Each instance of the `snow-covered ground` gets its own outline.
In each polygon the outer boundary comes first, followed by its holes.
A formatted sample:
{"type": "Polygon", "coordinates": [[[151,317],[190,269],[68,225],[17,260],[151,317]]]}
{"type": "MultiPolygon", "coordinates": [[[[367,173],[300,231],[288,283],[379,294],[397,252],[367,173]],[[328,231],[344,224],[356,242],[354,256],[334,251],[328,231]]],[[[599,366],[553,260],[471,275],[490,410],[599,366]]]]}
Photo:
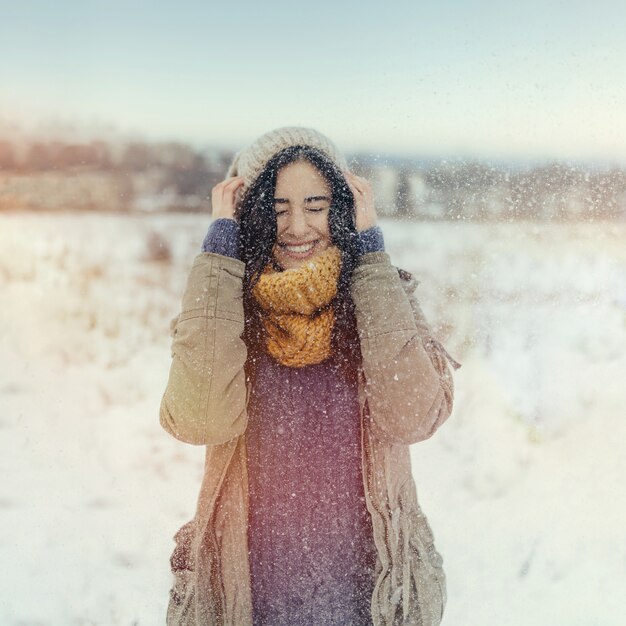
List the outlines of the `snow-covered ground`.
{"type": "MultiPolygon", "coordinates": [[[[406,224],[382,222],[388,249],[395,263],[417,274],[423,310],[452,355],[464,365],[455,373],[456,403],[454,414],[435,437],[412,448],[418,490],[445,561],[449,595],[444,626],[621,626],[626,618],[626,388],[626,224],[406,224]]],[[[210,221],[202,216],[31,215],[0,214],[0,535],[0,625],[163,625],[171,577],[168,562],[175,530],[192,516],[202,473],[203,449],[176,442],[158,424],[158,408],[170,364],[169,320],[177,313],[186,275],[210,221]],[[157,234],[171,247],[171,262],[154,260],[147,242],[157,234]]]]}

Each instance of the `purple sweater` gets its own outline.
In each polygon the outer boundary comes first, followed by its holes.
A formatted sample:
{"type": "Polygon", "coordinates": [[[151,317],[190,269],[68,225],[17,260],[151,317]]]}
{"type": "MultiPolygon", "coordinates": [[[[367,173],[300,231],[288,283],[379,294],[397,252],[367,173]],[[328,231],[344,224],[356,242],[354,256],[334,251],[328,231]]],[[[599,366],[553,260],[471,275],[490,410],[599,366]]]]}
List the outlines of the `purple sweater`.
{"type": "MultiPolygon", "coordinates": [[[[296,368],[284,366],[267,354],[259,354],[248,409],[246,437],[248,454],[249,514],[248,531],[254,626],[363,626],[371,624],[370,603],[373,591],[376,555],[370,518],[366,507],[361,465],[360,422],[356,374],[338,366],[341,355],[334,355],[322,363],[296,368]]],[[[212,223],[203,245],[203,250],[237,258],[239,227],[233,219],[218,219],[212,223]]],[[[378,226],[359,233],[361,253],[384,250],[383,235],[378,226]]]]}

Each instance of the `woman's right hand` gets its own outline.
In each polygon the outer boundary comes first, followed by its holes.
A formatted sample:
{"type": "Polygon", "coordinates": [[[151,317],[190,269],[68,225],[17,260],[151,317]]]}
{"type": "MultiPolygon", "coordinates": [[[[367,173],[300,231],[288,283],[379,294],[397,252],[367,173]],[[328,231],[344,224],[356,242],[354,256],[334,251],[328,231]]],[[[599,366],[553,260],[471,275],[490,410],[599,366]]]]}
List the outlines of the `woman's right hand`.
{"type": "Polygon", "coordinates": [[[213,187],[211,196],[212,204],[212,219],[224,218],[235,219],[235,207],[239,197],[244,181],[243,177],[239,176],[235,176],[226,179],[213,187]]]}

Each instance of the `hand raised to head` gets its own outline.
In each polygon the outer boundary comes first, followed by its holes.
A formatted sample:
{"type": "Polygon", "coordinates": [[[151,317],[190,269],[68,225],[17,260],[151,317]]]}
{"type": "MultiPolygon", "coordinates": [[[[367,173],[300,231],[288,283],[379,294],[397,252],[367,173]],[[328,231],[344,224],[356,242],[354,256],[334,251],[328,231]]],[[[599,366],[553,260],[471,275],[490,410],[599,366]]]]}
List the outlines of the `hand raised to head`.
{"type": "Polygon", "coordinates": [[[347,181],[354,196],[355,216],[356,228],[358,232],[363,231],[377,224],[377,216],[375,208],[373,189],[369,181],[362,177],[357,176],[344,169],[343,173],[347,181]]]}
{"type": "Polygon", "coordinates": [[[244,181],[243,177],[238,176],[225,179],[213,187],[211,196],[212,206],[212,219],[224,218],[235,219],[235,209],[244,181]]]}

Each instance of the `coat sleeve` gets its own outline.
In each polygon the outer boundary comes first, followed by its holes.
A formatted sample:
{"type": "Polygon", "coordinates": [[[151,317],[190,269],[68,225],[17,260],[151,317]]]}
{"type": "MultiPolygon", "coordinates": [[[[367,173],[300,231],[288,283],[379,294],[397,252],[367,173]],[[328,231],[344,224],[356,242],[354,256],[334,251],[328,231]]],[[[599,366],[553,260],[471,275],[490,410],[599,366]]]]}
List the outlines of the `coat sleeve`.
{"type": "Polygon", "coordinates": [[[160,405],[160,423],[164,429],[177,439],[190,444],[202,445],[223,443],[243,433],[247,423],[247,387],[244,367],[247,355],[245,343],[241,337],[244,327],[242,288],[244,265],[241,261],[214,253],[202,253],[195,258],[182,299],[181,313],[173,324],[172,359],[168,382],[160,405]]]}
{"type": "Polygon", "coordinates": [[[447,359],[456,367],[461,366],[449,356],[441,344],[433,336],[416,298],[405,290],[397,269],[391,265],[389,255],[383,251],[363,255],[360,264],[353,272],[351,288],[361,346],[365,379],[365,391],[372,431],[381,440],[391,443],[411,444],[429,438],[450,415],[453,403],[454,387],[447,359]]]}

